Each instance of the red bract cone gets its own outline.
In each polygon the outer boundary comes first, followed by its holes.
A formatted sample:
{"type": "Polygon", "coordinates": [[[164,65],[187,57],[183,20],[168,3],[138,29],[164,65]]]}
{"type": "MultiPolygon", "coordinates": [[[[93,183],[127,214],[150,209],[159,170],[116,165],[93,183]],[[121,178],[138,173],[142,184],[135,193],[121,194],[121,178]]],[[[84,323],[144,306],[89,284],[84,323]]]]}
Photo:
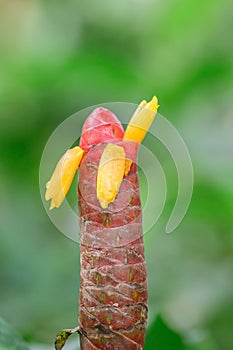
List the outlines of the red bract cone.
{"type": "Polygon", "coordinates": [[[143,349],[145,337],[147,317],[147,295],[146,266],[144,258],[144,251],[142,225],[142,214],[138,175],[136,161],[139,146],[155,117],[158,106],[158,99],[154,96],[150,102],[142,101],[134,113],[125,132],[116,116],[108,110],[103,108],[98,108],[93,111],[84,124],[80,141],[80,146],[67,151],[59,161],[51,178],[46,185],[45,200],[51,200],[50,209],[60,206],[70,186],[76,171],[79,166],[79,179],[78,183],[79,205],[81,260],[79,314],[79,328],[61,330],[56,337],[55,348],[61,350],[69,336],[78,331],[82,350],[100,349],[105,350],[138,350],[143,349]]]}
{"type": "MultiPolygon", "coordinates": [[[[96,183],[99,160],[107,144],[102,143],[92,148],[84,157],[79,169],[79,181],[78,185],[79,201],[80,229],[81,259],[80,286],[79,319],[81,350],[98,349],[124,350],[143,349],[145,337],[147,314],[147,291],[146,270],[142,232],[140,195],[137,168],[135,163],[131,166],[131,170],[124,178],[115,201],[109,205],[107,209],[102,209],[96,195],[96,183]]],[[[137,152],[136,144],[131,142],[117,142],[124,147],[127,156],[131,150],[131,156],[137,152]],[[134,146],[135,152],[129,145],[134,146]]]]}

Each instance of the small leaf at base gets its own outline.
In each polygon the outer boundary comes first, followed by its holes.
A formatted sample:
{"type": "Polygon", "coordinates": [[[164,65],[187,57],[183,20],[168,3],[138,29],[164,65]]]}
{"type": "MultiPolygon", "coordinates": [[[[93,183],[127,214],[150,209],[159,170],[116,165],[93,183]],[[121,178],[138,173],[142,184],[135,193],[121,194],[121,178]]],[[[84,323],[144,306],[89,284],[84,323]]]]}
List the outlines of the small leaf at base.
{"type": "Polygon", "coordinates": [[[55,349],[57,350],[61,350],[65,344],[67,340],[70,336],[71,335],[75,333],[79,332],[79,327],[76,327],[72,329],[65,329],[58,332],[55,341],[55,349]]]}

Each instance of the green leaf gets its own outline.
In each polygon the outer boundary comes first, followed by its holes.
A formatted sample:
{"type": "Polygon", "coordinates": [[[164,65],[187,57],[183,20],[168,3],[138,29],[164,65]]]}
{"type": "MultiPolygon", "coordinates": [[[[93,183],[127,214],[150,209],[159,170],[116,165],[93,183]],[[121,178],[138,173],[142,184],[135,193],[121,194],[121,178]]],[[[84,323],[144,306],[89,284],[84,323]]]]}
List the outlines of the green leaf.
{"type": "Polygon", "coordinates": [[[148,330],[144,350],[158,349],[161,350],[218,350],[218,347],[215,342],[209,335],[204,333],[200,339],[193,340],[189,339],[185,336],[184,340],[181,335],[180,335],[168,327],[164,322],[160,315],[154,320],[154,321],[148,330]]]}
{"type": "Polygon", "coordinates": [[[14,329],[2,319],[0,317],[0,350],[28,350],[28,347],[16,330],[14,329]]]}
{"type": "Polygon", "coordinates": [[[148,330],[144,350],[156,349],[169,350],[186,350],[186,347],[180,335],[179,335],[168,327],[164,322],[160,316],[158,316],[148,330]]]}

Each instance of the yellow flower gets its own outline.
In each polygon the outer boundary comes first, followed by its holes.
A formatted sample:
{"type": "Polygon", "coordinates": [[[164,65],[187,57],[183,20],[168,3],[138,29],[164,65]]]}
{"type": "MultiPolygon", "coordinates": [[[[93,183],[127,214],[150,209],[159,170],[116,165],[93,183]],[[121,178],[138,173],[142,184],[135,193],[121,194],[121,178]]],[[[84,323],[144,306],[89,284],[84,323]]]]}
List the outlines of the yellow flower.
{"type": "Polygon", "coordinates": [[[126,129],[123,140],[128,140],[135,141],[139,143],[141,143],[152,123],[157,112],[158,106],[159,108],[158,101],[158,100],[156,96],[154,96],[151,101],[147,103],[147,101],[143,100],[139,105],[132,117],[126,129]]]}
{"type": "Polygon", "coordinates": [[[107,208],[109,203],[113,202],[118,192],[125,173],[125,152],[123,147],[112,144],[108,144],[105,148],[102,155],[99,163],[97,179],[97,197],[100,203],[102,208],[107,208]]]}
{"type": "Polygon", "coordinates": [[[74,148],[66,151],[66,152],[58,162],[50,180],[46,183],[46,189],[45,200],[51,200],[50,210],[55,207],[59,207],[63,201],[70,187],[76,171],[82,159],[84,152],[80,147],[74,147],[74,148]]]}
{"type": "MultiPolygon", "coordinates": [[[[127,175],[130,169],[132,163],[132,159],[126,159],[125,151],[123,147],[112,144],[108,144],[105,149],[100,160],[97,178],[97,197],[102,207],[103,208],[107,208],[109,204],[114,201],[119,190],[123,177],[127,175]]],[[[45,200],[51,200],[50,209],[60,206],[64,199],[70,187],[76,171],[84,155],[84,151],[79,147],[75,147],[67,151],[58,162],[50,180],[47,182],[46,187],[45,200]]],[[[152,123],[159,107],[157,98],[154,96],[150,102],[143,100],[134,113],[126,129],[123,140],[135,141],[136,142],[141,143],[152,123]]]]}

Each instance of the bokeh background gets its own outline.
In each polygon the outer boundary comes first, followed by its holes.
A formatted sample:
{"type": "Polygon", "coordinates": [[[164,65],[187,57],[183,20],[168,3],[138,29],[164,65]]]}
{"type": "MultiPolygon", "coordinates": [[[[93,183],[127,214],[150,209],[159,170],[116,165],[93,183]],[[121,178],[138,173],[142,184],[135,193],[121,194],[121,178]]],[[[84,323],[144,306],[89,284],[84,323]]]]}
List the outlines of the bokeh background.
{"type": "Polygon", "coordinates": [[[188,213],[180,226],[170,235],[164,235],[164,228],[176,198],[177,177],[173,163],[161,145],[156,144],[153,150],[160,160],[168,180],[168,196],[163,216],[145,238],[149,286],[149,331],[145,349],[162,349],[229,350],[233,348],[232,326],[233,316],[232,250],[233,246],[233,120],[232,116],[233,86],[233,51],[232,30],[233,2],[229,0],[135,0],[101,1],[0,0],[0,194],[0,315],[16,328],[29,343],[52,344],[56,331],[62,328],[76,326],[77,320],[79,273],[79,246],[60,234],[48,219],[40,198],[38,176],[40,159],[46,142],[53,130],[68,116],[85,107],[103,102],[120,101],[137,103],[142,99],[157,94],[160,104],[160,112],[179,130],[189,149],[194,166],[195,178],[193,197],[188,213]]]}

